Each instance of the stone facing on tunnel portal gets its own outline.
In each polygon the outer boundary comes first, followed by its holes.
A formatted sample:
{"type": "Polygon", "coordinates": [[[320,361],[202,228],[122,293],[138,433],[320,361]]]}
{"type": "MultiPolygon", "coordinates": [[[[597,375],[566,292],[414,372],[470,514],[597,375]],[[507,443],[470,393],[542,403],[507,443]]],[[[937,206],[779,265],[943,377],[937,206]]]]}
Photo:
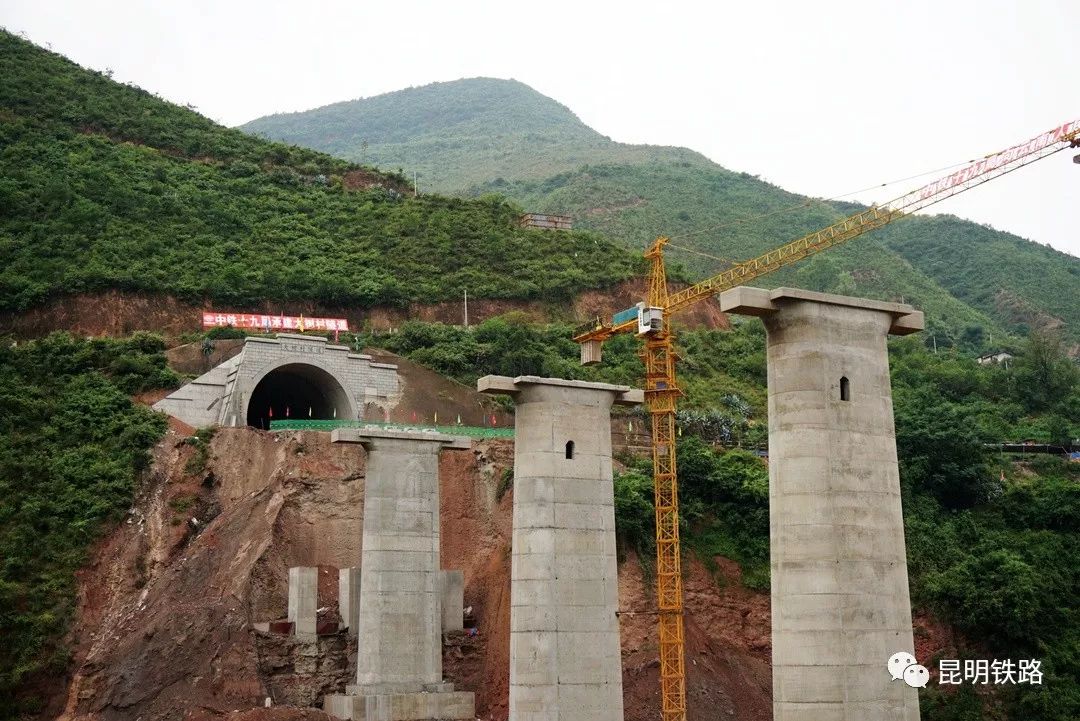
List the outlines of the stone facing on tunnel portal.
{"type": "Polygon", "coordinates": [[[762,317],[767,329],[773,693],[775,721],[919,721],[918,691],[900,680],[893,682],[885,664],[895,651],[914,652],[904,536],[886,339],[889,333],[906,334],[922,329],[923,314],[905,305],[783,288],[770,291],[741,286],[721,294],[721,310],[762,317]]]}
{"type": "Polygon", "coordinates": [[[619,633],[610,428],[610,409],[613,403],[634,404],[642,402],[642,392],[622,386],[530,377],[509,378],[489,375],[478,382],[479,391],[509,394],[515,402],[515,457],[513,499],[509,721],[623,721],[623,708],[619,633]]]}
{"type": "Polygon", "coordinates": [[[195,427],[214,425],[233,427],[248,425],[266,428],[270,419],[268,409],[273,406],[273,420],[285,420],[287,411],[291,418],[334,418],[354,420],[374,411],[377,420],[399,403],[401,391],[396,366],[374,362],[369,355],[353,353],[348,347],[331,344],[325,338],[281,333],[274,337],[248,337],[240,353],[182,387],[154,405],[154,409],[166,412],[195,427]]]}

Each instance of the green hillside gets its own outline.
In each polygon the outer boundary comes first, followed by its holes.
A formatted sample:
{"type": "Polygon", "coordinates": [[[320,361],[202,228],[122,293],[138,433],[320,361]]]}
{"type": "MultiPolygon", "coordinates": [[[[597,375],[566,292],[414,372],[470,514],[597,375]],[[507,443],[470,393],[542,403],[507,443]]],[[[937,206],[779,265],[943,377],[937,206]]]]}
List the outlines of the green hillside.
{"type": "MultiPolygon", "coordinates": [[[[829,261],[832,274],[811,273],[810,277],[796,266],[759,281],[766,286],[793,282],[817,289],[848,292],[872,297],[910,300],[926,310],[931,319],[955,341],[978,325],[991,332],[996,325],[1021,334],[1032,327],[1061,329],[1073,342],[1080,340],[1080,259],[1008,234],[950,216],[914,216],[856,240],[811,262],[829,261]]],[[[711,167],[672,164],[591,166],[540,181],[488,184],[472,192],[500,191],[534,211],[574,215],[576,227],[595,229],[641,248],[659,234],[677,236],[707,228],[717,229],[674,240],[677,244],[732,260],[746,259],[863,209],[851,203],[828,203],[789,193],[747,174],[711,167]]],[[[673,249],[670,257],[684,261],[693,276],[702,277],[722,266],[721,262],[673,249]]]]}
{"type": "Polygon", "coordinates": [[[561,299],[582,289],[607,285],[635,274],[639,260],[592,233],[553,234],[516,228],[517,210],[500,199],[468,200],[433,196],[411,197],[403,177],[383,174],[320,153],[256,139],[130,86],[120,84],[7,33],[0,33],[0,258],[0,310],[21,310],[61,294],[112,289],[169,293],[193,301],[211,299],[236,304],[295,299],[362,306],[455,298],[465,286],[474,297],[561,299]]]}
{"type": "MultiPolygon", "coordinates": [[[[1080,713],[1080,611],[1074,602],[1080,592],[1080,465],[1054,456],[1013,456],[989,450],[984,444],[1028,438],[1060,444],[1080,433],[1080,371],[1053,337],[1034,334],[1018,347],[1014,364],[981,366],[961,353],[932,352],[915,336],[890,340],[890,361],[911,596],[917,614],[929,614],[956,629],[956,654],[946,651],[942,658],[1039,659],[1046,674],[1043,685],[929,686],[919,697],[924,721],[1074,721],[1080,713]]],[[[767,441],[765,344],[763,324],[746,318],[729,331],[690,330],[679,335],[680,380],[687,393],[680,402],[678,478],[684,549],[713,564],[718,554],[741,564],[743,585],[764,590],[769,586],[768,466],[745,449],[764,447],[767,441]]],[[[620,336],[606,344],[604,362],[588,369],[578,365],[567,325],[535,326],[519,314],[489,319],[472,330],[411,320],[396,334],[363,337],[363,345],[380,345],[468,384],[485,374],[548,375],[620,383],[639,383],[644,371],[635,338],[620,336]]],[[[621,542],[652,559],[655,539],[651,458],[624,456],[615,480],[616,529],[621,542]]],[[[633,409],[622,422],[646,424],[643,409],[633,409]]],[[[919,658],[924,665],[936,670],[939,658],[919,658]]]]}
{"type": "Polygon", "coordinates": [[[309,111],[265,116],[239,127],[246,132],[313,148],[357,162],[369,163],[385,168],[400,168],[410,176],[417,171],[422,189],[449,192],[503,178],[543,178],[587,164],[605,162],[638,163],[681,161],[706,166],[710,161],[688,149],[617,143],[586,126],[566,107],[517,81],[486,78],[474,78],[423,86],[368,98],[333,104],[309,111]]]}
{"type": "MultiPolygon", "coordinates": [[[[544,180],[489,185],[539,212],[565,212],[574,216],[577,227],[593,228],[641,249],[660,233],[673,237],[672,243],[714,256],[706,257],[669,246],[667,256],[684,266],[689,276],[701,278],[720,270],[726,263],[714,258],[737,260],[753,257],[794,238],[825,226],[852,212],[792,194],[745,174],[734,173],[715,166],[710,168],[673,164],[591,166],[544,180]],[[716,230],[683,238],[678,236],[716,225],[716,230]],[[747,216],[761,217],[753,223],[741,222],[747,216]]],[[[933,279],[872,234],[754,281],[755,285],[770,287],[793,285],[819,290],[910,302],[927,312],[930,343],[935,335],[940,344],[956,343],[976,347],[971,341],[982,337],[985,331],[1000,331],[998,322],[984,312],[957,299],[933,279]]]]}
{"type": "Polygon", "coordinates": [[[983,309],[1009,327],[1023,332],[1029,328],[1061,328],[1074,341],[1080,338],[1080,259],[1009,233],[1002,232],[948,215],[912,218],[897,226],[883,229],[877,235],[878,239],[908,260],[911,264],[936,280],[958,298],[977,308],[983,309]]]}
{"type": "MultiPolygon", "coordinates": [[[[617,144],[588,129],[569,109],[514,80],[470,79],[415,88],[298,113],[265,117],[241,127],[246,130],[389,168],[419,169],[421,183],[470,196],[496,191],[534,211],[572,214],[576,227],[598,230],[634,249],[643,247],[658,234],[677,235],[719,225],[717,230],[675,241],[683,246],[733,260],[744,259],[853,213],[859,206],[843,203],[828,204],[790,193],[746,173],[731,172],[686,149],[617,144]]],[[[939,341],[969,344],[1003,329],[1022,334],[1032,327],[1059,327],[1073,343],[1080,342],[1080,259],[974,223],[946,216],[919,216],[855,241],[822,257],[811,270],[790,269],[759,282],[765,286],[793,282],[813,288],[908,300],[925,308],[939,341]]],[[[720,262],[671,248],[671,256],[699,278],[715,270],[720,262]]]]}

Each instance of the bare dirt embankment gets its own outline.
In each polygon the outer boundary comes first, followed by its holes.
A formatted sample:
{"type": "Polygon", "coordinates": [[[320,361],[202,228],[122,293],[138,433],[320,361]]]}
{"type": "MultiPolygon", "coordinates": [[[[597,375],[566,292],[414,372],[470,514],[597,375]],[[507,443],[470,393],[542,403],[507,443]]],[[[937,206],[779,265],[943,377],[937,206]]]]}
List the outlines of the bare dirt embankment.
{"type": "MultiPolygon", "coordinates": [[[[288,566],[319,565],[329,577],[335,568],[359,564],[363,518],[364,452],[357,446],[331,445],[327,433],[270,434],[250,429],[223,429],[212,440],[206,465],[193,458],[197,449],[184,441],[190,430],[175,423],[154,452],[155,462],[129,515],[96,549],[80,576],[79,614],[72,632],[74,655],[71,674],[53,698],[47,717],[141,721],[228,716],[237,719],[319,719],[318,712],[261,709],[266,698],[299,708],[313,704],[347,677],[357,649],[341,635],[320,639],[317,655],[289,639],[255,632],[253,623],[285,616],[288,566]]],[[[508,690],[510,538],[512,491],[498,495],[502,471],[514,462],[511,442],[486,440],[465,451],[442,454],[442,554],[444,567],[464,569],[467,602],[478,621],[479,636],[450,643],[445,654],[446,675],[462,687],[476,690],[479,718],[506,720],[508,690]]],[[[694,720],[710,718],[768,719],[768,596],[747,591],[734,583],[719,586],[697,562],[691,564],[687,580],[689,688],[694,720]]],[[[620,595],[627,719],[654,719],[658,703],[652,584],[632,555],[621,567],[620,595]]]]}
{"type": "MultiPolygon", "coordinates": [[[[227,308],[222,304],[185,302],[167,295],[111,291],[63,296],[26,311],[0,313],[0,333],[22,338],[38,337],[57,330],[92,336],[123,336],[138,331],[150,331],[173,337],[201,331],[201,310],[211,308],[250,313],[298,315],[347,318],[352,328],[391,329],[411,319],[454,324],[463,324],[463,304],[459,301],[425,304],[415,303],[405,307],[378,306],[371,308],[328,306],[310,302],[268,303],[227,308]]],[[[469,320],[474,324],[497,315],[519,310],[536,321],[584,319],[612,314],[645,299],[646,289],[644,280],[633,280],[602,290],[586,291],[575,297],[556,302],[486,299],[469,299],[469,320]]],[[[683,327],[729,328],[729,322],[714,299],[686,310],[677,317],[683,327]]]]}

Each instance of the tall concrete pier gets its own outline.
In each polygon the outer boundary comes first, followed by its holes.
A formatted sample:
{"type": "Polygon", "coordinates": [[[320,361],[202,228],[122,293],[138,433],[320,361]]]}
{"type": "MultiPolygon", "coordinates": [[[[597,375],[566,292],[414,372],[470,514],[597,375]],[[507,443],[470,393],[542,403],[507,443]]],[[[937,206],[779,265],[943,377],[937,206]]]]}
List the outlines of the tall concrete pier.
{"type": "Polygon", "coordinates": [[[896,651],[914,652],[905,547],[886,338],[923,329],[923,314],[905,305],[784,288],[772,291],[743,287],[724,292],[719,300],[724,311],[762,317],[767,330],[774,721],[919,721],[918,690],[892,678],[885,664],[896,651]]]}
{"type": "Polygon", "coordinates": [[[425,721],[429,719],[475,719],[473,692],[456,692],[442,677],[442,611],[441,607],[438,456],[441,448],[470,449],[469,440],[429,432],[370,429],[338,429],[332,432],[332,442],[361,443],[367,451],[358,623],[357,683],[346,688],[346,694],[326,696],[323,709],[336,717],[361,721],[425,721]]]}
{"type": "Polygon", "coordinates": [[[516,406],[512,554],[509,721],[622,721],[623,717],[612,474],[610,416],[612,404],[641,404],[643,392],[623,386],[540,378],[489,376],[478,380],[479,391],[512,396],[516,406]]]}

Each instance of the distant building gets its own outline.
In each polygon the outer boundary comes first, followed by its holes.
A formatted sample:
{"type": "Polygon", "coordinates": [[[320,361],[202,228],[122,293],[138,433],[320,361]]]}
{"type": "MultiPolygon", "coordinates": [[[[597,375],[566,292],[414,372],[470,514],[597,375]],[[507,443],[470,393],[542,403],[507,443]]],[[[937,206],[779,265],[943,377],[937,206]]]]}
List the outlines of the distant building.
{"type": "Polygon", "coordinates": [[[553,215],[533,213],[527,213],[522,215],[519,222],[522,227],[538,229],[568,230],[572,230],[572,218],[569,216],[553,215]]]}
{"type": "Polygon", "coordinates": [[[1012,354],[1004,351],[998,351],[985,354],[979,357],[976,361],[981,365],[1005,363],[1007,367],[1007,363],[1015,357],[1012,354]]]}

